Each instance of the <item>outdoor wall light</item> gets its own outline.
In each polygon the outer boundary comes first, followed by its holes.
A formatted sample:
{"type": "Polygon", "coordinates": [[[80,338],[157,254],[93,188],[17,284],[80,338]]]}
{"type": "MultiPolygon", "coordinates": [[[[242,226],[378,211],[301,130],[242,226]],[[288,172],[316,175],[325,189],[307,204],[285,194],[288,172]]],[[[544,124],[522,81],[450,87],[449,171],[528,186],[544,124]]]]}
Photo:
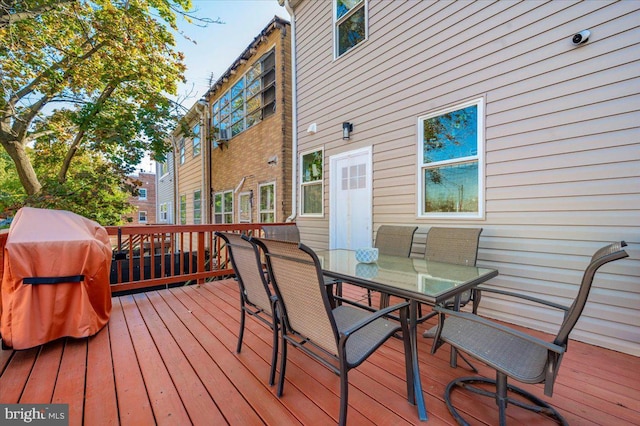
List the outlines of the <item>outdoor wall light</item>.
{"type": "Polygon", "coordinates": [[[353,124],[348,122],[343,122],[342,126],[343,128],[343,140],[349,140],[350,138],[350,134],[353,130],[353,124]]]}

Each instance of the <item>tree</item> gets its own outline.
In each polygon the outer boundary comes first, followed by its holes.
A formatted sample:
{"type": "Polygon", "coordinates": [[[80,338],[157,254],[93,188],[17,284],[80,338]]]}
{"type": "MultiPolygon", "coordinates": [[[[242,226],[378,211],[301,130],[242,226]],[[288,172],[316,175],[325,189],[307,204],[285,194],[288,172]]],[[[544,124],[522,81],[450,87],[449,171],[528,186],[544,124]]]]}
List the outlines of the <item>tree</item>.
{"type": "MultiPolygon", "coordinates": [[[[110,166],[124,172],[131,172],[147,150],[162,161],[167,148],[167,136],[173,128],[172,106],[168,96],[174,93],[184,70],[181,54],[174,49],[175,44],[170,28],[176,29],[176,14],[191,9],[190,0],[58,0],[0,0],[0,143],[15,165],[19,181],[29,197],[37,197],[43,187],[44,175],[39,174],[27,152],[28,146],[46,137],[54,137],[59,161],[51,160],[49,166],[56,171],[56,181],[63,186],[68,179],[72,164],[79,152],[89,152],[110,166]]],[[[32,152],[36,161],[43,152],[37,149],[32,152]]],[[[46,175],[46,181],[51,183],[51,175],[46,175]]]]}

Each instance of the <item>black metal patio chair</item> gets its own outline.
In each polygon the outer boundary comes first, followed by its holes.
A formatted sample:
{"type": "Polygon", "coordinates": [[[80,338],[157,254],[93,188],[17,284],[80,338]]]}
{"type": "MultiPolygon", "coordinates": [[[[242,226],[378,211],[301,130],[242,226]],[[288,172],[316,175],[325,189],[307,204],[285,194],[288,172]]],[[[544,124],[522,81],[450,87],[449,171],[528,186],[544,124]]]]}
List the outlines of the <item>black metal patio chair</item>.
{"type": "Polygon", "coordinates": [[[396,332],[402,331],[405,355],[408,398],[414,402],[413,375],[408,326],[408,303],[404,302],[373,313],[347,304],[336,306],[331,300],[333,293],[324,282],[319,259],[313,251],[303,244],[251,237],[250,241],[255,242],[264,252],[271,281],[277,296],[280,315],[281,345],[280,374],[277,395],[282,396],[284,387],[288,345],[293,345],[323,364],[340,376],[340,404],[339,425],[346,425],[348,401],[348,371],[360,365],[379,347],[396,332]],[[396,311],[400,312],[400,322],[387,320],[384,316],[396,311]]]}
{"type": "MultiPolygon", "coordinates": [[[[381,225],[377,230],[374,245],[379,250],[379,254],[383,255],[400,256],[409,258],[414,235],[418,227],[414,226],[381,225]]],[[[389,295],[383,293],[380,297],[380,309],[389,305],[389,295]]],[[[371,306],[371,291],[367,289],[367,295],[369,306],[371,306]]]]}
{"type": "MultiPolygon", "coordinates": [[[[301,242],[299,230],[297,225],[265,225],[261,227],[265,238],[268,239],[292,242],[298,243],[301,242]]],[[[338,297],[334,302],[339,305],[342,301],[342,281],[335,278],[324,276],[323,278],[326,285],[329,285],[335,288],[335,293],[338,297]]]]}
{"type": "Polygon", "coordinates": [[[554,408],[531,393],[507,383],[507,378],[511,378],[523,383],[544,383],[544,394],[552,397],[553,388],[563,356],[567,349],[568,339],[585,306],[596,271],[605,264],[629,256],[622,248],[627,244],[623,241],[602,248],[595,253],[585,271],[576,297],[570,306],[565,306],[526,295],[505,291],[482,288],[482,292],[492,292],[523,299],[564,311],[564,319],[554,340],[549,342],[481,317],[475,314],[456,311],[437,306],[433,308],[439,313],[439,326],[432,349],[433,354],[445,342],[479,360],[496,370],[496,380],[475,376],[458,378],[449,383],[445,391],[445,400],[449,410],[459,424],[464,425],[468,424],[460,415],[451,402],[451,394],[454,389],[459,388],[482,395],[494,398],[499,409],[499,425],[506,425],[506,407],[510,404],[549,416],[562,424],[566,424],[565,420],[554,408]],[[495,393],[474,384],[495,385],[495,393]],[[512,397],[519,394],[519,398],[512,397]]]}
{"type": "MultiPolygon", "coordinates": [[[[429,261],[434,261],[459,265],[476,266],[479,239],[483,228],[432,227],[428,230],[425,251],[425,259],[429,261]]],[[[458,309],[464,306],[474,298],[475,294],[475,290],[469,290],[461,294],[459,300],[459,306],[455,307],[455,300],[451,299],[445,303],[445,307],[452,309],[458,309]]],[[[427,338],[432,338],[435,334],[436,326],[424,332],[423,336],[427,338]]],[[[420,318],[422,322],[436,315],[436,312],[432,312],[420,318]]]]}
{"type": "Polygon", "coordinates": [[[254,249],[254,245],[242,238],[241,234],[222,232],[215,232],[216,236],[221,238],[225,241],[240,290],[240,328],[236,352],[241,353],[245,324],[246,314],[253,316],[269,326],[272,330],[273,335],[272,356],[269,380],[270,387],[274,384],[276,369],[279,340],[278,335],[278,326],[276,304],[276,295],[272,293],[265,274],[259,254],[254,249]]]}

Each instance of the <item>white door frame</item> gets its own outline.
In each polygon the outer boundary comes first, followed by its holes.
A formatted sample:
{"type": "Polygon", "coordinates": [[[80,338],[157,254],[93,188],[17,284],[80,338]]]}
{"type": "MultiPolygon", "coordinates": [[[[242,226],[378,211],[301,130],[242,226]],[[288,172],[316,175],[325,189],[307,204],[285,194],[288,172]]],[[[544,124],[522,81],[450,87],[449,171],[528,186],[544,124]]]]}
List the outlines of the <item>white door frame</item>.
{"type": "Polygon", "coordinates": [[[369,205],[370,213],[369,217],[371,218],[368,229],[372,229],[373,215],[373,198],[372,183],[373,179],[372,158],[372,145],[366,147],[357,149],[330,156],[329,162],[330,166],[329,189],[329,205],[330,209],[329,220],[329,249],[335,248],[335,240],[337,221],[335,216],[336,208],[335,209],[336,199],[337,187],[341,182],[336,165],[337,162],[347,157],[365,154],[367,155],[368,179],[367,185],[368,197],[370,201],[369,205]]]}

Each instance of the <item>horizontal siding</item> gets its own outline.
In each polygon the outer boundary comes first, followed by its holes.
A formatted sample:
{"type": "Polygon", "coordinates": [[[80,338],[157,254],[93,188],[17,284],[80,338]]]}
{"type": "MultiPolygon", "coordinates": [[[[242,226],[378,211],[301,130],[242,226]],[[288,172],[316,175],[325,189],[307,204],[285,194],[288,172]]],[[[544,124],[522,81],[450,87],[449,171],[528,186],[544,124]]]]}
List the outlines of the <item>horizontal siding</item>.
{"type": "MultiPolygon", "coordinates": [[[[591,298],[573,336],[581,340],[640,355],[640,185],[640,2],[613,2],[393,2],[369,0],[369,39],[341,57],[333,60],[331,2],[302,1],[295,10],[297,54],[299,151],[323,147],[325,151],[325,178],[330,178],[329,157],[366,146],[373,146],[373,229],[382,224],[405,224],[483,227],[478,262],[501,270],[492,285],[535,294],[566,303],[574,296],[583,270],[595,250],[610,241],[626,239],[630,258],[605,267],[596,277],[591,298]],[[417,120],[422,115],[475,98],[485,99],[485,216],[483,220],[422,219],[417,217],[417,120]],[[571,35],[584,28],[592,31],[590,43],[577,48],[570,43],[571,35]],[[341,122],[354,122],[354,130],[348,143],[341,139],[341,122]],[[312,135],[305,133],[308,125],[316,122],[319,131],[312,135]]],[[[560,317],[540,307],[515,305],[498,297],[486,297],[481,306],[484,314],[552,332],[560,317]]],[[[329,181],[325,181],[324,218],[297,217],[302,237],[314,248],[329,247],[329,181]]]]}

